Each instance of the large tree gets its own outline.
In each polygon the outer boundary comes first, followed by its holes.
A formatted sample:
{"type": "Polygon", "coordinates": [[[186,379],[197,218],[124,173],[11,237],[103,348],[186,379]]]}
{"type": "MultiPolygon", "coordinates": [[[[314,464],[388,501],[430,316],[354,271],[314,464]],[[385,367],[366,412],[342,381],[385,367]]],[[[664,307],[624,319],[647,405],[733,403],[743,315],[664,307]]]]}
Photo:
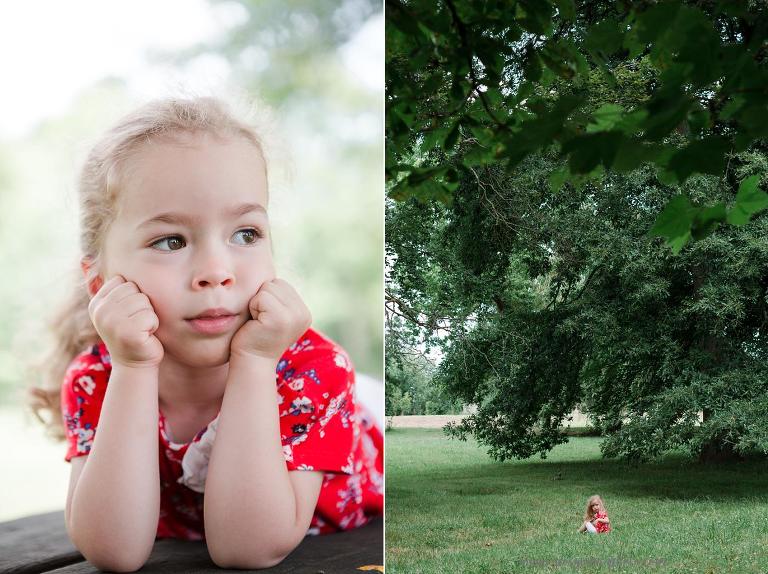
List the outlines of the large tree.
{"type": "MultiPolygon", "coordinates": [[[[537,144],[513,159],[491,157],[486,153],[496,140],[506,146],[504,130],[492,117],[479,118],[480,128],[460,118],[447,135],[439,122],[421,132],[401,130],[406,120],[388,119],[390,158],[400,158],[392,174],[387,215],[387,308],[411,325],[411,338],[443,346],[444,354],[437,381],[465,402],[479,404],[479,411],[453,430],[458,436],[475,435],[499,459],[543,454],[566,438],[559,428],[576,404],[582,406],[605,435],[604,454],[642,460],[682,445],[705,459],[717,459],[753,450],[768,451],[768,370],[765,365],[768,322],[768,249],[765,217],[743,226],[762,206],[759,179],[768,173],[765,142],[755,137],[743,151],[733,150],[718,170],[694,169],[680,178],[670,175],[670,166],[642,153],[620,164],[590,160],[590,174],[576,169],[597,140],[586,136],[611,133],[631,117],[643,117],[645,127],[630,138],[641,146],[657,145],[667,150],[685,150],[721,129],[731,137],[738,137],[740,126],[714,120],[694,130],[694,116],[687,112],[659,132],[657,144],[646,143],[649,116],[634,114],[654,101],[667,78],[653,52],[630,58],[615,58],[580,73],[578,87],[567,76],[533,84],[530,98],[542,103],[540,118],[513,137],[535,138],[537,144]],[[579,114],[556,116],[557,102],[574,91],[580,95],[579,114]],[[679,256],[647,234],[654,224],[679,256]],[[578,147],[559,136],[574,128],[576,132],[578,147]],[[733,224],[710,236],[716,223],[727,219],[733,224]],[[536,135],[547,126],[558,128],[543,139],[536,135]],[[682,249],[692,235],[701,240],[682,249]]],[[[414,104],[413,123],[450,110],[450,96],[437,90],[414,104]]],[[[388,93],[390,115],[416,92],[417,82],[408,94],[388,93]]],[[[486,109],[478,94],[465,100],[470,116],[486,109]]],[[[395,77],[410,67],[393,50],[390,62],[395,77]]],[[[684,157],[702,167],[713,156],[689,154],[684,157]]],[[[598,25],[606,12],[594,11],[586,27],[598,25]]],[[[429,77],[429,66],[411,79],[429,77]]],[[[624,146],[623,136],[610,145],[624,146]]],[[[663,106],[653,113],[665,117],[663,106]]]]}
{"type": "MultiPolygon", "coordinates": [[[[412,200],[388,206],[388,249],[393,259],[389,269],[388,304],[418,322],[421,335],[444,349],[437,380],[465,402],[478,404],[479,411],[454,430],[459,436],[474,434],[497,458],[522,457],[545,452],[566,439],[560,428],[574,407],[581,404],[604,434],[603,453],[643,460],[680,446],[709,459],[755,450],[768,451],[768,220],[761,216],[749,226],[729,228],[696,243],[676,256],[646,233],[657,212],[675,191],[659,183],[652,169],[642,168],[625,175],[612,175],[579,187],[565,185],[557,195],[549,192],[548,175],[558,160],[551,153],[528,157],[512,175],[491,167],[477,172],[477,180],[463,179],[450,206],[412,200]]],[[[731,191],[715,177],[692,177],[687,191],[699,201],[719,201],[731,191]]],[[[753,153],[740,157],[734,170],[741,179],[766,166],[766,153],[753,153]]]]}

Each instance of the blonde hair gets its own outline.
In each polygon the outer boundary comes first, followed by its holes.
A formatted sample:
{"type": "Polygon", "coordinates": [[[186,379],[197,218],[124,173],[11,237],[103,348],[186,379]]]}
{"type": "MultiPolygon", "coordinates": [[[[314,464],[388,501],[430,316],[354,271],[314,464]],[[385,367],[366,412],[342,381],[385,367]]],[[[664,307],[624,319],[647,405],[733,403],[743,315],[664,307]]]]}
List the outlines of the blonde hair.
{"type": "Polygon", "coordinates": [[[80,253],[92,261],[87,278],[77,269],[76,279],[68,297],[51,319],[48,328],[53,338],[52,345],[33,368],[33,386],[29,391],[28,404],[35,416],[45,424],[49,433],[60,440],[65,437],[60,407],[60,391],[69,365],[74,358],[99,340],[88,313],[89,297],[88,286],[99,274],[99,260],[105,235],[116,214],[117,200],[127,174],[127,162],[142,146],[155,141],[172,141],[180,135],[203,133],[223,138],[241,137],[253,144],[266,165],[267,161],[260,131],[256,126],[255,107],[251,105],[247,108],[212,97],[162,98],[148,102],[120,120],[97,141],[83,163],[77,184],[80,212],[80,253]],[[237,105],[237,114],[231,110],[237,105]]]}
{"type": "Polygon", "coordinates": [[[593,495],[588,499],[585,512],[584,521],[591,521],[594,517],[594,515],[591,508],[594,503],[598,503],[601,510],[606,511],[603,501],[599,495],[593,495]]]}

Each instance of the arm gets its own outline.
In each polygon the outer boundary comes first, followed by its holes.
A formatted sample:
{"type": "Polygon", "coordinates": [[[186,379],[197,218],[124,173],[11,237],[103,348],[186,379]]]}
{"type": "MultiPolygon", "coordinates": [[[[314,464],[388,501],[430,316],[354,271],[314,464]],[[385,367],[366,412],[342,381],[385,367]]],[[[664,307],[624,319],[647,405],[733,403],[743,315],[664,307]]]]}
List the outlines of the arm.
{"type": "Polygon", "coordinates": [[[156,369],[125,369],[115,366],[106,393],[98,428],[90,455],[73,460],[72,474],[66,510],[66,526],[73,543],[89,562],[101,569],[123,572],[136,570],[142,566],[151,552],[157,530],[160,503],[157,430],[158,426],[158,390],[156,369]]]}
{"type": "Polygon", "coordinates": [[[151,552],[157,530],[160,502],[158,451],[158,373],[163,354],[162,345],[154,335],[158,325],[158,319],[146,295],[140,292],[137,285],[117,275],[104,284],[89,304],[89,313],[94,326],[111,353],[112,370],[99,417],[98,429],[89,455],[73,466],[66,510],[67,529],[73,543],[90,562],[101,569],[123,572],[136,570],[142,566],[151,552]]]}
{"type": "Polygon", "coordinates": [[[322,482],[322,473],[307,471],[288,472],[281,446],[277,397],[274,385],[275,362],[235,356],[230,363],[230,371],[209,466],[204,504],[206,537],[210,554],[216,564],[225,568],[266,568],[281,562],[301,541],[307,532],[316,504],[322,482]]]}
{"type": "Polygon", "coordinates": [[[227,383],[219,418],[218,428],[209,463],[204,503],[206,539],[211,557],[218,566],[232,568],[265,568],[279,563],[297,546],[307,532],[322,485],[323,473],[310,471],[288,472],[282,449],[277,391],[275,386],[276,366],[280,355],[309,325],[312,318],[297,293],[284,281],[274,280],[265,284],[251,300],[250,311],[254,319],[247,322],[233,338],[227,383]]]}

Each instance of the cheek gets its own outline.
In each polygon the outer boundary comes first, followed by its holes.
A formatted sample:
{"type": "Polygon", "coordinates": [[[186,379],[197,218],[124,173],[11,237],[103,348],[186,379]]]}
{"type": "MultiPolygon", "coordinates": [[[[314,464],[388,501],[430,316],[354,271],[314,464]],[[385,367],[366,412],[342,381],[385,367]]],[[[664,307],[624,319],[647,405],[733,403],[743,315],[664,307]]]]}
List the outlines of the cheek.
{"type": "Polygon", "coordinates": [[[155,273],[148,277],[133,279],[138,286],[141,292],[147,295],[154,310],[162,324],[164,319],[172,315],[175,303],[179,299],[174,297],[174,287],[168,282],[172,280],[165,277],[160,273],[155,273]]]}
{"type": "Polygon", "coordinates": [[[257,292],[261,285],[275,278],[276,274],[274,264],[270,253],[264,256],[259,257],[258,261],[250,261],[243,264],[238,272],[238,282],[249,292],[253,293],[257,292]]]}

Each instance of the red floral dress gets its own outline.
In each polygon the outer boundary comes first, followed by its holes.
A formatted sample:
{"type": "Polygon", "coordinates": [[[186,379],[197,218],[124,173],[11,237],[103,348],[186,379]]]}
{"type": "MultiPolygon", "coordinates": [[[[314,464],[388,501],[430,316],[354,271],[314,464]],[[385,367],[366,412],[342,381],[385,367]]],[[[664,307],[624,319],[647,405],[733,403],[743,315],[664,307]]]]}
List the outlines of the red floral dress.
{"type": "MultiPolygon", "coordinates": [[[[607,533],[611,531],[610,524],[601,522],[594,523],[597,533],[607,533]]],[[[603,519],[608,518],[606,511],[598,511],[595,515],[594,519],[603,519]]]]}
{"type": "MultiPolygon", "coordinates": [[[[336,344],[311,328],[281,356],[277,366],[276,375],[283,452],[288,470],[312,470],[325,472],[322,487],[308,534],[320,534],[356,528],[383,513],[383,438],[372,417],[356,405],[354,394],[354,371],[348,355],[336,344]]],[[[159,412],[159,464],[161,487],[161,504],[157,538],[204,539],[203,496],[207,466],[218,422],[218,416],[201,430],[189,444],[174,443],[166,432],[164,415],[159,412]]],[[[68,442],[65,460],[90,453],[111,371],[110,356],[104,344],[100,342],[73,360],[68,369],[61,391],[61,404],[68,442]]]]}

